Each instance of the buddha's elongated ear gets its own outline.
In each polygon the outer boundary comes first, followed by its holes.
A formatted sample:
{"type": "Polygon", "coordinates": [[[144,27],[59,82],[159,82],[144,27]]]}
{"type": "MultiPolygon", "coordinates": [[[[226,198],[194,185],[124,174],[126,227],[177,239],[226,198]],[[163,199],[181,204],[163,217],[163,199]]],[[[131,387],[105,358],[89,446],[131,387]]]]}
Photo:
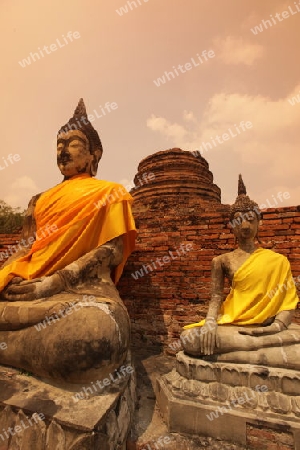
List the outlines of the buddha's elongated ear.
{"type": "Polygon", "coordinates": [[[259,237],[259,228],[262,224],[262,216],[260,213],[260,216],[258,220],[258,227],[256,237],[255,237],[259,243],[263,243],[262,242],[259,237]]]}
{"type": "Polygon", "coordinates": [[[91,165],[90,172],[91,176],[96,176],[98,167],[98,162],[95,156],[95,155],[94,153],[93,158],[91,165]]]}
{"type": "Polygon", "coordinates": [[[91,165],[90,172],[91,176],[96,176],[98,168],[98,165],[102,155],[102,153],[101,149],[97,149],[92,153],[93,155],[93,159],[91,165]]]}

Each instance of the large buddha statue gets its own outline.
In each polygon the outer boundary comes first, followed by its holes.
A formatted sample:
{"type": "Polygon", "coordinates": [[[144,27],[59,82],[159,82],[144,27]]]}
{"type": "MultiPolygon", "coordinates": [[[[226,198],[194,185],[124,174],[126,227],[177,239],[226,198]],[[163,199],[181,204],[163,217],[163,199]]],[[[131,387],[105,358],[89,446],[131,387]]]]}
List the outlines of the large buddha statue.
{"type": "Polygon", "coordinates": [[[0,347],[0,364],[21,368],[43,377],[77,383],[104,378],[119,368],[126,360],[130,338],[130,324],[128,314],[115,286],[121,274],[127,258],[133,249],[136,233],[130,205],[133,199],[120,184],[95,179],[99,161],[102,155],[102,145],[98,134],[89,121],[82,98],[71,119],[59,132],[57,138],[57,165],[64,178],[62,182],[45,192],[34,197],[29,203],[21,238],[22,249],[10,258],[0,272],[0,342],[5,344],[0,347]]]}
{"type": "Polygon", "coordinates": [[[198,323],[187,325],[181,336],[182,344],[185,352],[193,356],[201,356],[208,360],[270,365],[276,367],[288,367],[300,370],[300,326],[291,323],[299,300],[296,293],[295,282],[292,277],[290,264],[286,257],[273,251],[259,247],[256,243],[258,239],[258,230],[261,214],[257,204],[251,200],[247,195],[245,186],[240,175],[238,196],[230,212],[231,226],[237,242],[238,246],[234,251],[215,257],[212,262],[212,279],[211,298],[206,319],[198,323]],[[230,293],[223,302],[224,281],[227,277],[231,286],[230,293]]]}

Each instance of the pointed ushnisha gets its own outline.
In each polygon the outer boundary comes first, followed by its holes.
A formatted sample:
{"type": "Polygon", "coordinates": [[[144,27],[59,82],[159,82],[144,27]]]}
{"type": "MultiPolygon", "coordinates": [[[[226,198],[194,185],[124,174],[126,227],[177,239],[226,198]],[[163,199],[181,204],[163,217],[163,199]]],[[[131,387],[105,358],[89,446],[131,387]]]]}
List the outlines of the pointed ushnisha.
{"type": "Polygon", "coordinates": [[[238,185],[238,195],[235,202],[230,208],[230,220],[232,220],[237,212],[245,213],[249,211],[254,211],[259,219],[261,218],[261,212],[260,212],[258,204],[252,200],[251,200],[247,194],[246,186],[245,185],[242,178],[242,177],[241,173],[239,176],[238,185]]]}
{"type": "Polygon", "coordinates": [[[242,176],[243,175],[239,174],[238,187],[238,196],[242,195],[246,195],[247,194],[246,187],[243,181],[242,176]]]}
{"type": "Polygon", "coordinates": [[[81,97],[76,108],[74,112],[74,113],[73,117],[87,117],[86,107],[85,106],[84,102],[82,98],[81,97]]]}

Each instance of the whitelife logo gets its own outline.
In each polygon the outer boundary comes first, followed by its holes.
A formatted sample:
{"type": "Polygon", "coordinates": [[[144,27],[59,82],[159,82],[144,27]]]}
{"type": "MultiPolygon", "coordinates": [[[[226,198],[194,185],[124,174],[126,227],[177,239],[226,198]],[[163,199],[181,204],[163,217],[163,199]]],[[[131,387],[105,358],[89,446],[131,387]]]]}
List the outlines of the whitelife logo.
{"type": "Polygon", "coordinates": [[[109,378],[104,378],[104,379],[89,383],[93,386],[82,387],[81,391],[76,393],[73,397],[73,400],[76,402],[85,398],[89,398],[89,396],[93,394],[98,392],[98,390],[103,391],[104,388],[111,385],[115,383],[119,383],[125,378],[130,374],[134,373],[134,369],[130,364],[126,366],[122,365],[121,368],[117,369],[112,373],[109,374],[109,378]]]}
{"type": "Polygon", "coordinates": [[[156,260],[155,261],[151,261],[150,264],[144,264],[140,270],[134,271],[136,272],[131,274],[131,276],[136,280],[144,276],[150,272],[159,268],[157,267],[161,267],[166,264],[170,264],[171,262],[179,257],[183,256],[193,248],[193,244],[180,244],[180,248],[176,248],[176,254],[175,254],[171,251],[168,252],[168,255],[166,255],[160,258],[156,258],[156,260]]]}
{"type": "Polygon", "coordinates": [[[9,166],[14,164],[14,162],[18,162],[21,159],[19,154],[13,154],[15,155],[10,154],[5,158],[6,157],[2,157],[3,162],[0,163],[0,171],[4,170],[5,168],[9,167],[9,166]],[[2,165],[3,163],[3,167],[2,165]]]}
{"type": "Polygon", "coordinates": [[[50,54],[54,52],[60,48],[62,48],[69,44],[69,42],[73,42],[73,38],[75,40],[80,38],[80,33],[77,31],[73,32],[69,31],[67,34],[67,39],[63,34],[62,37],[63,42],[61,42],[57,37],[56,41],[49,46],[44,45],[42,49],[38,46],[38,52],[40,53],[34,53],[30,52],[30,55],[26,58],[19,62],[19,63],[23,69],[27,66],[31,65],[31,63],[41,59],[41,57],[44,58],[46,54],[50,54]]]}
{"type": "Polygon", "coordinates": [[[191,152],[195,156],[197,156],[199,151],[200,151],[201,155],[203,155],[203,153],[208,151],[209,149],[213,149],[213,146],[216,147],[219,145],[217,144],[222,144],[232,138],[236,137],[241,134],[242,130],[244,132],[254,127],[250,121],[244,122],[246,121],[241,121],[239,125],[234,124],[234,131],[230,128],[224,133],[220,136],[221,135],[217,135],[213,138],[212,136],[211,139],[213,145],[209,142],[204,142],[203,140],[198,150],[191,152]],[[234,133],[235,130],[237,134],[234,133]]]}
{"type": "MultiPolygon", "coordinates": [[[[40,421],[46,420],[45,419],[45,417],[43,413],[36,413],[36,412],[32,414],[31,418],[27,417],[26,416],[27,422],[26,424],[23,419],[19,421],[19,425],[15,425],[14,427],[10,427],[7,429],[3,429],[0,434],[0,437],[4,443],[5,440],[11,439],[9,438],[17,433],[21,433],[26,429],[36,424],[40,421]],[[33,419],[35,423],[34,424],[32,420],[31,419],[33,419]]],[[[4,448],[7,448],[6,444],[4,448]]],[[[3,446],[0,447],[3,448],[3,446]]]]}
{"type": "Polygon", "coordinates": [[[295,96],[290,99],[288,99],[288,102],[292,105],[290,106],[295,106],[295,104],[299,104],[300,102],[300,90],[298,95],[297,93],[297,96],[295,96]]]}
{"type": "MultiPolygon", "coordinates": [[[[129,7],[131,11],[143,5],[142,1],[141,0],[131,1],[128,0],[126,5],[123,6],[116,10],[116,11],[119,16],[123,16],[123,15],[128,13],[129,11],[128,7],[129,7]]],[[[146,3],[150,0],[143,0],[144,3],[146,3]]]]}
{"type": "Polygon", "coordinates": [[[44,228],[40,229],[38,233],[34,232],[33,236],[29,236],[26,240],[24,239],[20,240],[17,245],[13,245],[12,247],[10,244],[4,252],[0,252],[0,261],[7,259],[15,253],[26,248],[28,248],[32,246],[35,241],[38,241],[44,238],[49,236],[53,233],[57,231],[57,227],[54,223],[53,225],[46,225],[44,228]]]}
{"type": "MultiPolygon", "coordinates": [[[[290,196],[289,192],[284,192],[283,194],[280,190],[280,192],[278,192],[276,198],[273,194],[272,197],[274,204],[271,203],[269,199],[266,199],[266,203],[262,203],[259,207],[260,208],[254,207],[253,209],[256,213],[258,215],[260,214],[260,210],[264,210],[264,209],[277,207],[278,203],[278,199],[281,202],[290,198],[290,196]]],[[[236,218],[229,222],[230,226],[233,228],[240,225],[241,223],[242,218],[248,220],[249,220],[249,215],[248,213],[244,213],[241,217],[236,218]]]]}
{"type": "Polygon", "coordinates": [[[250,29],[253,34],[256,35],[263,32],[264,30],[269,28],[290,17],[299,13],[300,11],[300,0],[298,3],[294,2],[295,7],[293,8],[292,6],[288,6],[288,10],[283,11],[280,15],[280,13],[276,13],[274,18],[272,14],[269,15],[271,19],[263,20],[262,20],[261,24],[258,25],[253,28],[250,29]]]}
{"type": "Polygon", "coordinates": [[[197,58],[190,58],[190,62],[186,62],[184,65],[180,64],[177,67],[173,66],[173,71],[169,72],[165,71],[162,77],[160,77],[153,81],[156,86],[159,87],[164,84],[181,75],[194,68],[199,66],[210,59],[215,57],[215,54],[213,50],[202,50],[201,56],[197,52],[197,58]]]}

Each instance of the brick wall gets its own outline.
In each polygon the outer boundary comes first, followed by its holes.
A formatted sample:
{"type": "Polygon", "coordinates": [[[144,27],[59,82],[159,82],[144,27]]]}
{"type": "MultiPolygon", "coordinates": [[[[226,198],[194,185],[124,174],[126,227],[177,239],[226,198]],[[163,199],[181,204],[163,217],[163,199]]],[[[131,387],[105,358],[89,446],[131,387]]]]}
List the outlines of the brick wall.
{"type": "Polygon", "coordinates": [[[8,258],[10,256],[14,253],[15,249],[14,247],[16,246],[20,238],[20,233],[17,233],[13,234],[0,234],[0,268],[2,265],[8,258]]]}
{"type": "Polygon", "coordinates": [[[255,450],[295,450],[295,440],[293,435],[290,431],[285,428],[289,428],[288,427],[281,425],[274,426],[270,429],[269,424],[264,423],[259,425],[247,424],[246,431],[247,444],[247,448],[255,450]]]}

